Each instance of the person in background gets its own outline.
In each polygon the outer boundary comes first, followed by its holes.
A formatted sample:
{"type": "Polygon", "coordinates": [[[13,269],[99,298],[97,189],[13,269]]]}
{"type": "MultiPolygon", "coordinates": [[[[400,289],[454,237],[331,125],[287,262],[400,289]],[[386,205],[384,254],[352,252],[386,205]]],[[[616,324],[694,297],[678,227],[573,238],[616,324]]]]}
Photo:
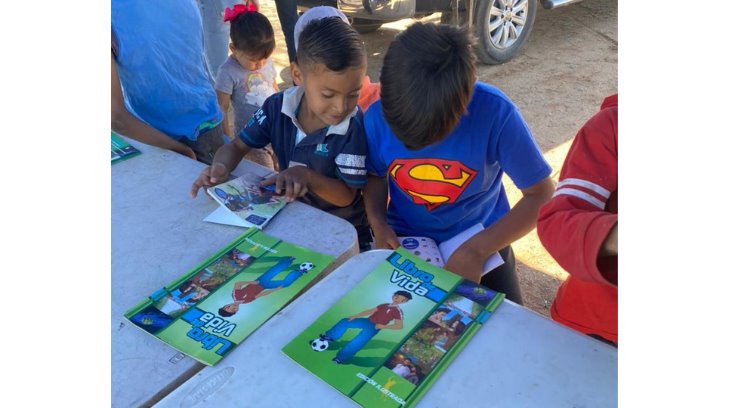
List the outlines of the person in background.
{"type": "MultiPolygon", "coordinates": [[[[223,21],[225,8],[232,8],[237,4],[254,4],[256,9],[260,10],[259,0],[251,0],[246,3],[239,0],[196,0],[201,13],[204,30],[205,57],[212,76],[216,77],[220,68],[228,56],[228,46],[229,36],[231,25],[223,21]]],[[[290,62],[295,60],[295,50],[293,32],[298,16],[296,0],[275,0],[276,9],[284,35],[290,62]]]]}
{"type": "MultiPolygon", "coordinates": [[[[278,91],[276,80],[276,72],[270,57],[275,48],[275,40],[272,26],[266,16],[258,12],[254,3],[246,5],[236,5],[225,10],[224,20],[230,22],[230,31],[231,41],[229,46],[231,54],[219,69],[215,85],[219,106],[226,116],[223,125],[226,135],[236,135],[245,125],[252,116],[263,104],[266,99],[278,91]],[[231,132],[228,114],[232,100],[234,115],[234,132],[231,132]]],[[[276,159],[270,144],[260,149],[252,149],[244,158],[275,170],[277,166],[276,159]]]]}
{"type": "Polygon", "coordinates": [[[551,307],[551,315],[554,320],[607,343],[617,346],[618,340],[618,101],[617,94],[605,99],[599,112],[586,122],[577,134],[565,159],[554,197],[539,210],[537,229],[540,240],[549,253],[570,275],[560,286],[551,307]]]}
{"type": "Polygon", "coordinates": [[[144,143],[172,150],[207,164],[211,163],[215,152],[226,142],[222,125],[223,115],[218,106],[212,79],[207,71],[204,57],[202,27],[199,11],[193,0],[159,0],[152,2],[140,0],[114,0],[111,4],[111,127],[113,131],[144,143]]]}

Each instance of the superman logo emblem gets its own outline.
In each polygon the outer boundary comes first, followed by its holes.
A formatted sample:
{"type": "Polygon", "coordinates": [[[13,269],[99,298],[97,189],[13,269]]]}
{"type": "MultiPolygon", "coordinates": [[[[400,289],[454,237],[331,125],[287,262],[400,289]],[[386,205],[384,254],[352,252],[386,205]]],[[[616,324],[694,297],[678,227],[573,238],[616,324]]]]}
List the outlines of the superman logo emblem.
{"type": "Polygon", "coordinates": [[[424,204],[429,212],[445,203],[454,203],[467,187],[475,176],[476,172],[457,161],[449,160],[420,158],[418,159],[402,159],[393,161],[388,168],[388,173],[397,186],[411,197],[416,204],[424,204]]]}

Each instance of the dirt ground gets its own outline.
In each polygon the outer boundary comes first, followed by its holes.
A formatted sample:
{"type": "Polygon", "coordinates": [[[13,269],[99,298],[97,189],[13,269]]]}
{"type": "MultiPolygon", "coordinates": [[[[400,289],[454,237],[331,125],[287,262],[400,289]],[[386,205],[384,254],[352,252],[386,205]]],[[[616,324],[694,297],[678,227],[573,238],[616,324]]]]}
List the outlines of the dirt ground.
{"type": "MultiPolygon", "coordinates": [[[[545,10],[538,5],[535,24],[527,43],[518,56],[505,64],[497,66],[478,65],[478,79],[495,85],[507,94],[521,110],[547,160],[553,169],[552,178],[557,181],[563,160],[575,134],[585,121],[597,111],[604,97],[617,92],[618,79],[617,0],[586,0],[580,3],[552,10],[545,10]]],[[[518,263],[517,268],[524,299],[525,306],[538,313],[547,316],[558,285],[567,275],[543,248],[535,230],[513,244],[518,263]]],[[[391,40],[415,20],[408,19],[384,25],[375,32],[363,35],[368,52],[368,74],[374,82],[378,81],[383,57],[391,40]]],[[[262,11],[271,21],[277,34],[277,46],[273,59],[280,76],[279,85],[283,90],[291,85],[285,42],[275,10],[275,2],[262,2],[262,11]]],[[[522,196],[507,177],[505,181],[508,196],[512,205],[522,196]]],[[[420,21],[439,22],[439,14],[433,14],[420,21]]]]}

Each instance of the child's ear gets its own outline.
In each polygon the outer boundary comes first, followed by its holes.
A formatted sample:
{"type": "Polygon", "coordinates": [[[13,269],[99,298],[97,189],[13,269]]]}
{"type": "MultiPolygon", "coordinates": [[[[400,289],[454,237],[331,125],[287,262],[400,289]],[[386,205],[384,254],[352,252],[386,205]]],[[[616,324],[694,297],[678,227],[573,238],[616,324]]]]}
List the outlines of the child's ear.
{"type": "Polygon", "coordinates": [[[290,68],[292,80],[295,86],[300,86],[303,82],[303,74],[297,62],[291,62],[290,64],[290,68]]]}
{"type": "Polygon", "coordinates": [[[232,42],[229,43],[229,48],[232,54],[235,50],[235,48],[232,42]]]}

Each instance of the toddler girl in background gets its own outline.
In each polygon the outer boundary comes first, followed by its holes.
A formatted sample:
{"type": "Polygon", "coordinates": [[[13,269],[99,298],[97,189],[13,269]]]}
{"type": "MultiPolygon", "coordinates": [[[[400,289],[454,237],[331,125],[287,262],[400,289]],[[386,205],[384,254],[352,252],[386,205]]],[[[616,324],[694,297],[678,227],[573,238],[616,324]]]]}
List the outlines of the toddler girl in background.
{"type": "MultiPolygon", "coordinates": [[[[225,134],[234,138],[268,97],[279,91],[276,82],[276,72],[270,58],[275,48],[274,32],[271,24],[265,16],[257,11],[255,4],[251,2],[247,5],[240,4],[225,10],[224,21],[230,21],[230,48],[231,54],[219,69],[215,85],[218,102],[226,117],[223,123],[225,134]],[[234,115],[234,133],[230,132],[229,115],[229,107],[232,100],[234,115]]],[[[252,149],[244,158],[275,170],[277,162],[270,145],[260,149],[252,149]]]]}

